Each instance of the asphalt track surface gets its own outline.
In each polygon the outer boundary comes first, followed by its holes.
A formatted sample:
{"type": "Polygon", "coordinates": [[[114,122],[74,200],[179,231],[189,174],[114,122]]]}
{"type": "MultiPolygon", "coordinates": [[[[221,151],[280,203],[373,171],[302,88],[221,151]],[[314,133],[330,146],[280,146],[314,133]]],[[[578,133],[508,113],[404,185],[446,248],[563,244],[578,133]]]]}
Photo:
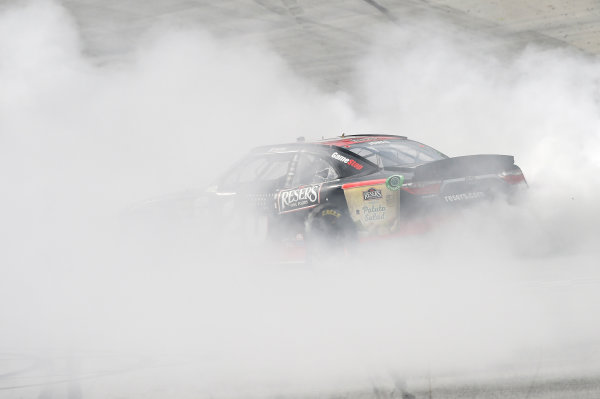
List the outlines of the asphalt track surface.
{"type": "Polygon", "coordinates": [[[274,0],[221,0],[217,2],[208,0],[189,1],[185,0],[61,0],[77,19],[89,55],[108,61],[126,56],[136,46],[136,41],[157,24],[172,23],[179,27],[201,27],[220,37],[243,37],[248,40],[265,41],[282,56],[297,73],[316,82],[324,88],[350,90],[353,84],[352,63],[366,53],[372,42],[372,33],[383,26],[404,26],[413,24],[416,17],[435,18],[477,32],[502,37],[504,42],[520,48],[532,42],[554,47],[571,46],[591,54],[600,53],[600,8],[594,0],[557,1],[547,0],[505,0],[501,2],[484,2],[476,0],[274,0]]]}
{"type": "MultiPolygon", "coordinates": [[[[204,390],[189,378],[190,373],[194,373],[194,363],[203,360],[180,357],[146,357],[123,354],[86,354],[64,356],[54,355],[44,357],[19,354],[5,354],[1,356],[2,373],[0,377],[0,397],[13,399],[24,398],[50,399],[125,398],[194,398],[211,397],[211,393],[204,390]],[[174,374],[184,376],[183,380],[177,377],[164,378],[174,374]]],[[[527,377],[482,378],[478,381],[462,382],[452,377],[445,379],[409,381],[408,389],[415,399],[441,398],[452,399],[498,398],[517,399],[525,398],[532,399],[562,398],[577,399],[589,399],[598,398],[600,394],[600,378],[588,375],[549,378],[533,374],[527,377]]],[[[375,386],[362,390],[310,395],[264,395],[269,398],[301,397],[363,399],[378,399],[409,398],[393,386],[375,386]]],[[[234,394],[228,397],[247,397],[234,394]]]]}
{"type": "MultiPolygon", "coordinates": [[[[141,1],[63,0],[64,4],[75,16],[80,26],[90,55],[106,61],[126,55],[138,36],[159,20],[175,17],[187,25],[201,25],[218,34],[231,35],[235,34],[266,36],[281,55],[299,72],[329,89],[345,88],[352,83],[347,66],[369,46],[367,36],[371,29],[381,24],[396,24],[415,14],[433,13],[472,29],[495,33],[518,45],[533,41],[562,46],[572,45],[590,53],[597,53],[600,48],[598,24],[600,8],[595,2],[582,0],[569,2],[531,1],[526,9],[519,8],[520,0],[503,1],[501,6],[489,2],[467,1],[380,1],[370,0],[346,2],[338,0],[328,2],[292,0],[280,1],[257,0],[253,2],[161,0],[141,1]]],[[[76,399],[101,398],[167,398],[208,397],[208,393],[176,378],[157,379],[157,375],[187,374],[189,366],[204,360],[179,358],[145,357],[134,354],[100,354],[78,353],[62,354],[0,353],[0,398],[76,399]]],[[[410,391],[418,398],[523,398],[529,399],[574,398],[600,398],[600,377],[594,373],[545,374],[533,367],[527,375],[499,378],[455,378],[408,381],[410,391]]],[[[354,398],[394,398],[402,395],[392,387],[374,387],[363,391],[319,395],[319,397],[354,398]]]]}

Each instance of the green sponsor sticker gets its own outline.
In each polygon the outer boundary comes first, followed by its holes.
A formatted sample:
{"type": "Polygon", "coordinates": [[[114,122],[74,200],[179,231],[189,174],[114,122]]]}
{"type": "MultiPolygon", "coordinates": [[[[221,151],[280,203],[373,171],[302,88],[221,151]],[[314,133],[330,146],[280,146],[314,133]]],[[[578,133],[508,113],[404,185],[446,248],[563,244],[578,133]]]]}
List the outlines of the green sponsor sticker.
{"type": "Polygon", "coordinates": [[[404,182],[404,176],[400,175],[393,175],[389,177],[388,177],[386,181],[386,187],[390,190],[395,191],[401,189],[402,186],[404,182]]]}

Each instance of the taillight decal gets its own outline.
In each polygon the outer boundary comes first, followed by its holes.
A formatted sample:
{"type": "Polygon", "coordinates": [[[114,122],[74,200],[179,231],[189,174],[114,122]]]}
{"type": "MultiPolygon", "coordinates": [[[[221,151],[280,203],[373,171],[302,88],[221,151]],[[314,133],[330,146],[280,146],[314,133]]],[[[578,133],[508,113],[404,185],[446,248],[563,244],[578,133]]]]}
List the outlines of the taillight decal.
{"type": "Polygon", "coordinates": [[[519,174],[517,175],[508,175],[502,176],[502,179],[508,183],[509,184],[517,184],[523,182],[525,182],[525,178],[523,174],[519,174]]]}
{"type": "Polygon", "coordinates": [[[522,183],[520,182],[526,183],[525,177],[520,169],[514,169],[516,170],[502,172],[499,176],[501,178],[507,183],[512,185],[522,183]]]}

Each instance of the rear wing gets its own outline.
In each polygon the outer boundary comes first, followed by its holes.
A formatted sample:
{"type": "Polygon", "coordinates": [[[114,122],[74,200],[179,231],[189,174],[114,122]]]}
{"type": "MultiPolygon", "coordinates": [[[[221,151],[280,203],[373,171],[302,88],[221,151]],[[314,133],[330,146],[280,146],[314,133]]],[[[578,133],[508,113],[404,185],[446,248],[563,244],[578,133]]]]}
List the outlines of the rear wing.
{"type": "Polygon", "coordinates": [[[443,180],[464,177],[497,174],[502,172],[511,170],[515,168],[513,156],[488,154],[484,155],[475,155],[454,157],[431,162],[418,166],[414,170],[414,179],[423,181],[428,180],[443,180]]]}

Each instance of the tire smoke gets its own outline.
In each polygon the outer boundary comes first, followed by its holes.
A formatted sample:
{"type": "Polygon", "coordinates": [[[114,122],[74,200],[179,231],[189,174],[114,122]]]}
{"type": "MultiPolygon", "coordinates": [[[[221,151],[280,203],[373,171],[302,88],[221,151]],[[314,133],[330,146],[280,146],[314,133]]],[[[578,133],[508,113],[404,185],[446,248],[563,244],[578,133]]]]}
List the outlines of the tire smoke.
{"type": "MultiPolygon", "coordinates": [[[[356,92],[328,94],[292,73],[284,61],[265,45],[215,37],[201,31],[171,29],[150,33],[126,59],[104,64],[85,55],[77,26],[61,6],[52,2],[26,2],[0,8],[0,161],[3,187],[0,208],[3,277],[0,281],[0,340],[3,352],[54,353],[119,352],[155,357],[162,368],[132,377],[138,386],[162,387],[177,384],[203,394],[220,395],[333,392],[431,378],[521,375],[596,372],[599,366],[586,356],[597,349],[600,323],[592,317],[600,311],[597,264],[600,214],[599,60],[568,49],[503,47],[501,39],[476,36],[436,22],[435,36],[414,26],[397,27],[374,38],[373,51],[356,65],[356,92]],[[162,223],[131,227],[121,216],[134,203],[175,192],[202,189],[249,149],[257,145],[334,136],[343,131],[397,133],[422,141],[452,156],[480,153],[514,154],[531,187],[522,204],[491,203],[463,212],[425,234],[363,245],[354,258],[330,258],[312,265],[283,265],[259,261],[269,256],[240,239],[197,235],[196,226],[162,223]]],[[[126,379],[103,388],[110,393],[129,392],[126,379]]]]}

